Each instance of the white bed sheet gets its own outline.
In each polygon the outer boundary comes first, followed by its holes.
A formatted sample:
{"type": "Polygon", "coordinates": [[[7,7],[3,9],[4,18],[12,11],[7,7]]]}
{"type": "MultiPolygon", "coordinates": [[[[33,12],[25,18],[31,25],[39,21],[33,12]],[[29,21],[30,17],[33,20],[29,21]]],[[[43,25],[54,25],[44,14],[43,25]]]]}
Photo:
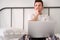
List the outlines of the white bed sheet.
{"type": "Polygon", "coordinates": [[[11,29],[9,28],[0,28],[0,37],[4,37],[4,33],[7,29],[11,29]]]}

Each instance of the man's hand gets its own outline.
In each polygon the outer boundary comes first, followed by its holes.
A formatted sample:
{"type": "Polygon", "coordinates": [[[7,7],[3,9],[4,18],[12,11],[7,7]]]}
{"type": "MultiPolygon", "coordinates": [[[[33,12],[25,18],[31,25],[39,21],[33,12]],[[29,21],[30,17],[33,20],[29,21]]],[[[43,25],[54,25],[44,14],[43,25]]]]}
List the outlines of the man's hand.
{"type": "Polygon", "coordinates": [[[40,11],[38,9],[37,11],[36,9],[35,14],[39,16],[40,15],[40,11]]]}
{"type": "Polygon", "coordinates": [[[37,21],[38,19],[38,17],[40,14],[38,10],[36,10],[34,15],[32,19],[32,21],[37,21]]]}

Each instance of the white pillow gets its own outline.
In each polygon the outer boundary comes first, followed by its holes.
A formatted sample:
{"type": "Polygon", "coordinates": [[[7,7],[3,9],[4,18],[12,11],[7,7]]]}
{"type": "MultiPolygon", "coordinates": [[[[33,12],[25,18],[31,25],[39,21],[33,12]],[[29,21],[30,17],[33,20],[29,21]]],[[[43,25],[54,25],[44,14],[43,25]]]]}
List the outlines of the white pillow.
{"type": "Polygon", "coordinates": [[[4,36],[7,38],[16,38],[14,37],[19,38],[20,38],[20,36],[25,34],[24,30],[22,30],[19,28],[10,28],[12,29],[8,29],[4,32],[4,36]]]}

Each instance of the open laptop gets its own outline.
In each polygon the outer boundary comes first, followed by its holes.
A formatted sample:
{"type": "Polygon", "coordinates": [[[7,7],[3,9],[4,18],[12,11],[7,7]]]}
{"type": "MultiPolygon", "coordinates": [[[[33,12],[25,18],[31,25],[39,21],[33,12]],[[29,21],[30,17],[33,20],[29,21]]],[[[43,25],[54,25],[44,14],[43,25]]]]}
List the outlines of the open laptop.
{"type": "Polygon", "coordinates": [[[28,33],[31,37],[36,38],[44,37],[48,37],[50,34],[54,32],[54,25],[55,25],[53,21],[46,22],[42,21],[29,21],[28,24],[28,33]]]}

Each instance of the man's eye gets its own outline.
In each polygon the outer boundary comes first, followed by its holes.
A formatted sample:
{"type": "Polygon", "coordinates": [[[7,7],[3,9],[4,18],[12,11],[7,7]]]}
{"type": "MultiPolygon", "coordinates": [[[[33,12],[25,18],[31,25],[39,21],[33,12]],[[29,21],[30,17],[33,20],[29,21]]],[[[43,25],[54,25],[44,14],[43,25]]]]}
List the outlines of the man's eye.
{"type": "Polygon", "coordinates": [[[40,5],[34,5],[37,6],[42,6],[40,5]]]}
{"type": "Polygon", "coordinates": [[[41,6],[40,4],[39,6],[41,6]]]}
{"type": "Polygon", "coordinates": [[[37,6],[36,4],[35,6],[37,6]]]}

